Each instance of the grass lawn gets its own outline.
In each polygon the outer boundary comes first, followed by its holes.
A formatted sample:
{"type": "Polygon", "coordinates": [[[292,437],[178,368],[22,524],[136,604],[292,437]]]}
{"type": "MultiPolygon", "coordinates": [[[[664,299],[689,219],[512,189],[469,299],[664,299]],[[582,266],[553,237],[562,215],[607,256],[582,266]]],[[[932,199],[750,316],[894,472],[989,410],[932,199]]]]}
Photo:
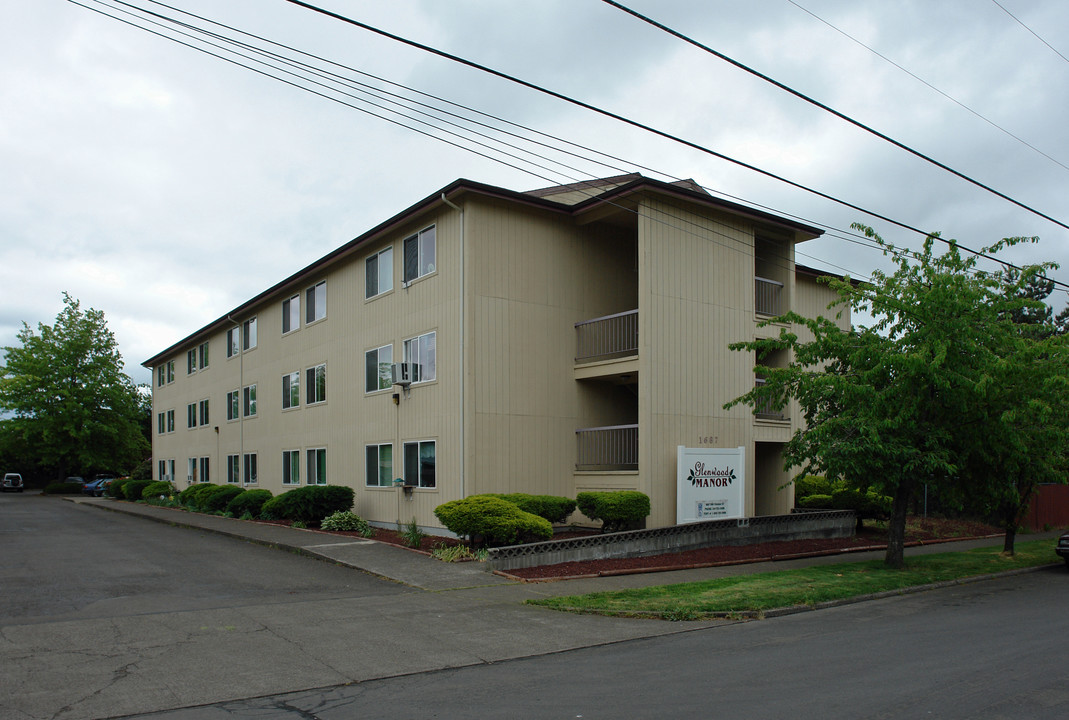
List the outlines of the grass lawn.
{"type": "Polygon", "coordinates": [[[688,583],[527,601],[529,603],[566,611],[675,620],[689,620],[734,613],[758,613],[775,608],[817,604],[872,593],[900,590],[921,585],[1061,562],[1050,539],[1017,543],[1015,557],[1005,557],[1000,554],[1001,546],[907,558],[906,567],[899,570],[887,569],[882,560],[827,565],[688,583]]]}

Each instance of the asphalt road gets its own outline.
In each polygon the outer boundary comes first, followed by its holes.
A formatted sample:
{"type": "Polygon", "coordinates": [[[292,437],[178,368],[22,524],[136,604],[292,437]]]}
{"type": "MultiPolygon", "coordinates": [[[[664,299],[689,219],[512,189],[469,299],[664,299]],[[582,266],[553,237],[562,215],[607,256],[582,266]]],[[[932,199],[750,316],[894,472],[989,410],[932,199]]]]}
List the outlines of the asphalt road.
{"type": "Polygon", "coordinates": [[[1069,672],[1063,647],[1069,622],[1064,611],[1069,574],[1060,566],[1025,575],[761,621],[672,623],[562,614],[520,604],[526,596],[572,589],[568,583],[474,587],[438,592],[419,590],[320,561],[189,528],[180,528],[26,493],[0,498],[0,720],[142,717],[188,720],[401,717],[485,718],[764,717],[817,718],[1069,718],[1069,672]]]}
{"type": "Polygon", "coordinates": [[[355,718],[583,718],[587,720],[629,718],[785,718],[794,720],[920,718],[1059,720],[1069,717],[1069,666],[1066,662],[1068,572],[1061,567],[1002,579],[760,621],[752,621],[502,663],[365,682],[349,686],[181,710],[150,716],[155,720],[344,720],[355,718]]]}

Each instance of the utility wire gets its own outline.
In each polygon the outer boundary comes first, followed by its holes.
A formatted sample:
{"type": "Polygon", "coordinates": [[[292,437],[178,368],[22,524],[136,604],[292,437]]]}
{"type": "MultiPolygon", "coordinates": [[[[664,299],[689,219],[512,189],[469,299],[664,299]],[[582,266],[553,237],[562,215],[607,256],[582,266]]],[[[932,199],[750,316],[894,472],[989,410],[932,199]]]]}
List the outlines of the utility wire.
{"type": "MultiPolygon", "coordinates": [[[[345,106],[353,108],[387,121],[415,131],[419,133],[473,153],[485,158],[500,162],[510,167],[532,175],[550,183],[559,184],[559,181],[552,179],[533,171],[517,166],[512,163],[504,161],[447,139],[439,137],[431,133],[418,129],[371,111],[354,106],[349,103],[330,96],[324,93],[304,86],[300,84],[247,65],[235,61],[179,39],[136,24],[129,21],[89,7],[74,0],[70,0],[72,3],[114,19],[144,30],[177,43],[231,63],[283,82],[299,89],[303,89],[311,93],[339,103],[345,106]]],[[[185,28],[220,41],[243,49],[282,63],[287,66],[309,72],[318,77],[328,79],[344,86],[357,85],[378,92],[384,92],[370,86],[347,79],[338,74],[324,71],[302,62],[292,60],[276,53],[261,49],[254,46],[184,22],[166,16],[119,0],[112,0],[118,4],[145,13],[149,18],[144,18],[129,11],[104,5],[110,9],[118,10],[143,22],[148,22],[159,27],[165,27],[162,23],[150,19],[154,17],[178,27],[185,28]]],[[[328,60],[314,56],[294,48],[277,43],[216,22],[170,6],[156,0],[148,0],[155,4],[211,24],[238,33],[247,37],[253,37],[261,41],[277,47],[281,47],[301,55],[312,57],[335,66],[367,76],[368,74],[328,60]]],[[[312,83],[332,92],[338,92],[347,97],[353,98],[354,96],[330,87],[324,84],[270,64],[258,58],[251,58],[236,51],[205,40],[196,38],[188,33],[178,30],[171,31],[206,44],[217,49],[234,54],[245,59],[265,65],[273,70],[282,72],[300,80],[312,83]]],[[[866,247],[875,247],[875,243],[862,235],[840,230],[796,216],[790,216],[805,222],[820,225],[826,228],[836,230],[836,233],[843,233],[854,236],[853,238],[833,233],[831,236],[866,247]]],[[[376,103],[368,103],[375,107],[393,113],[428,126],[436,130],[447,133],[464,141],[473,142],[483,147],[490,147],[483,143],[474,141],[434,125],[388,108],[384,108],[376,103]]],[[[453,113],[421,103],[416,104],[430,108],[436,111],[443,112],[466,121],[473,122],[484,127],[516,137],[528,142],[536,142],[513,133],[502,131],[489,125],[468,119],[453,113]]],[[[741,244],[739,238],[702,227],[681,217],[675,217],[674,219],[693,226],[704,233],[712,232],[737,244],[741,244]]],[[[881,249],[894,255],[908,255],[916,257],[916,253],[900,248],[894,248],[889,250],[885,247],[881,249]]],[[[513,144],[503,143],[510,147],[550,162],[558,162],[539,154],[524,150],[513,144]]],[[[528,163],[553,172],[553,170],[542,165],[509,153],[504,153],[508,156],[521,162],[528,163]]],[[[593,153],[605,157],[613,157],[595,150],[563,140],[567,144],[593,153]]],[[[470,108],[447,101],[442,101],[456,107],[487,117],[494,117],[470,108]]],[[[507,124],[545,137],[552,137],[523,126],[501,120],[507,124]]],[[[383,81],[390,84],[427,97],[433,97],[414,89],[388,81],[383,81]]],[[[702,188],[710,192],[744,202],[750,202],[710,188],[702,188]]],[[[748,203],[754,206],[782,215],[788,215],[781,211],[755,203],[748,203]]],[[[599,161],[578,154],[564,151],[578,158],[606,166],[599,161]]],[[[700,234],[693,231],[689,231],[685,228],[678,227],[673,225],[676,229],[689,234],[700,234]]],[[[594,197],[596,193],[579,189],[589,197],[594,197]]],[[[726,248],[741,251],[741,248],[728,246],[717,242],[726,248]]],[[[653,172],[671,178],[671,175],[650,169],[653,172]]],[[[559,150],[544,143],[536,143],[550,149],[559,150]]],[[[669,224],[665,220],[658,218],[651,218],[658,222],[669,224]]],[[[105,5],[101,0],[89,0],[98,4],[105,5]]],[[[825,264],[845,269],[825,261],[821,261],[825,264]]],[[[391,93],[385,93],[394,97],[401,98],[401,96],[391,93]]],[[[635,213],[633,209],[616,206],[635,213]]],[[[422,111],[417,111],[429,117],[434,117],[422,111]]],[[[556,172],[569,179],[574,179],[557,171],[556,172]]],[[[846,270],[847,273],[858,277],[859,275],[846,270]]],[[[483,133],[476,133],[484,137],[490,137],[483,133]]],[[[449,122],[448,124],[459,127],[456,123],[449,122]]],[[[998,261],[1005,265],[1011,265],[1002,261],[998,261]]],[[[812,257],[802,253],[803,257],[812,257]]],[[[577,168],[571,168],[581,173],[577,168]]],[[[366,99],[360,101],[367,103],[366,99]]],[[[617,205],[610,202],[609,205],[617,205]]],[[[623,163],[628,161],[619,160],[623,163]]],[[[591,178],[596,176],[587,175],[591,178]]],[[[360,92],[367,92],[365,89],[360,92]]],[[[371,96],[378,97],[376,94],[371,96]]],[[[492,149],[498,152],[502,151],[492,149]]]]}
{"type": "Polygon", "coordinates": [[[1069,63],[1069,59],[1017,17],[996,0],[991,1],[1019,24],[1065,61],[1069,63]]]}
{"type": "MultiPolygon", "coordinates": [[[[612,112],[475,62],[403,37],[300,0],[284,0],[287,2],[342,22],[347,23],[393,40],[509,81],[662,137],[758,173],[809,193],[926,237],[929,233],[903,222],[864,208],[711,149],[612,112]]],[[[1007,266],[1016,267],[1010,263],[957,243],[957,248],[972,254],[1007,266]]],[[[1033,212],[1068,230],[1068,225],[1028,208],[1033,212]]],[[[940,237],[945,244],[952,242],[940,237]]]]}
{"type": "Polygon", "coordinates": [[[601,1],[635,17],[723,60],[863,130],[927,162],[1038,216],[1069,230],[1068,225],[954,169],[880,132],[808,96],[717,51],[689,37],[613,0],[601,1]]]}
{"type": "Polygon", "coordinates": [[[993,127],[1063,168],[1069,170],[1068,166],[970,107],[920,77],[890,58],[871,47],[800,4],[794,0],[786,1],[825,25],[908,75],[993,127]]]}

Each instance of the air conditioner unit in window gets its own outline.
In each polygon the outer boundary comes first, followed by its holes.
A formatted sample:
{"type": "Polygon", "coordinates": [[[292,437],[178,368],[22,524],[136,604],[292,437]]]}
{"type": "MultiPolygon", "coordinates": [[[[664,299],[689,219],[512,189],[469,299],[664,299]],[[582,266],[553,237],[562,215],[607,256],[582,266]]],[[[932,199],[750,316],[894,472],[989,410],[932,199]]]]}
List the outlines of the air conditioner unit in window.
{"type": "Polygon", "coordinates": [[[398,385],[407,386],[414,382],[418,382],[420,378],[420,366],[415,363],[394,363],[392,366],[392,380],[393,384],[398,385]]]}

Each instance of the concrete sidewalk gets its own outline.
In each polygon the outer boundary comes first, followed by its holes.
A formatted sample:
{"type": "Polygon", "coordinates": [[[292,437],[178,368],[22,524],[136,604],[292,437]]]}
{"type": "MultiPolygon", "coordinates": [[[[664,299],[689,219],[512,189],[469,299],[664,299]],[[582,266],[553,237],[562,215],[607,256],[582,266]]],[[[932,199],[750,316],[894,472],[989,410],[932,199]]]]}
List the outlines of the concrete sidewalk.
{"type": "MultiPolygon", "coordinates": [[[[444,563],[418,552],[390,544],[309,530],[203,514],[105,498],[71,497],[73,502],[178,526],[193,528],[293,552],[348,567],[428,591],[450,591],[512,586],[508,594],[521,599],[660,585],[810,566],[883,558],[884,550],[842,553],[784,560],[671,571],[573,579],[544,583],[519,583],[491,573],[483,563],[444,563]]],[[[912,556],[1000,545],[1001,537],[947,542],[906,548],[906,556],[912,556]]],[[[1026,539],[1056,538],[1059,532],[1029,534],[1026,539]]]]}

